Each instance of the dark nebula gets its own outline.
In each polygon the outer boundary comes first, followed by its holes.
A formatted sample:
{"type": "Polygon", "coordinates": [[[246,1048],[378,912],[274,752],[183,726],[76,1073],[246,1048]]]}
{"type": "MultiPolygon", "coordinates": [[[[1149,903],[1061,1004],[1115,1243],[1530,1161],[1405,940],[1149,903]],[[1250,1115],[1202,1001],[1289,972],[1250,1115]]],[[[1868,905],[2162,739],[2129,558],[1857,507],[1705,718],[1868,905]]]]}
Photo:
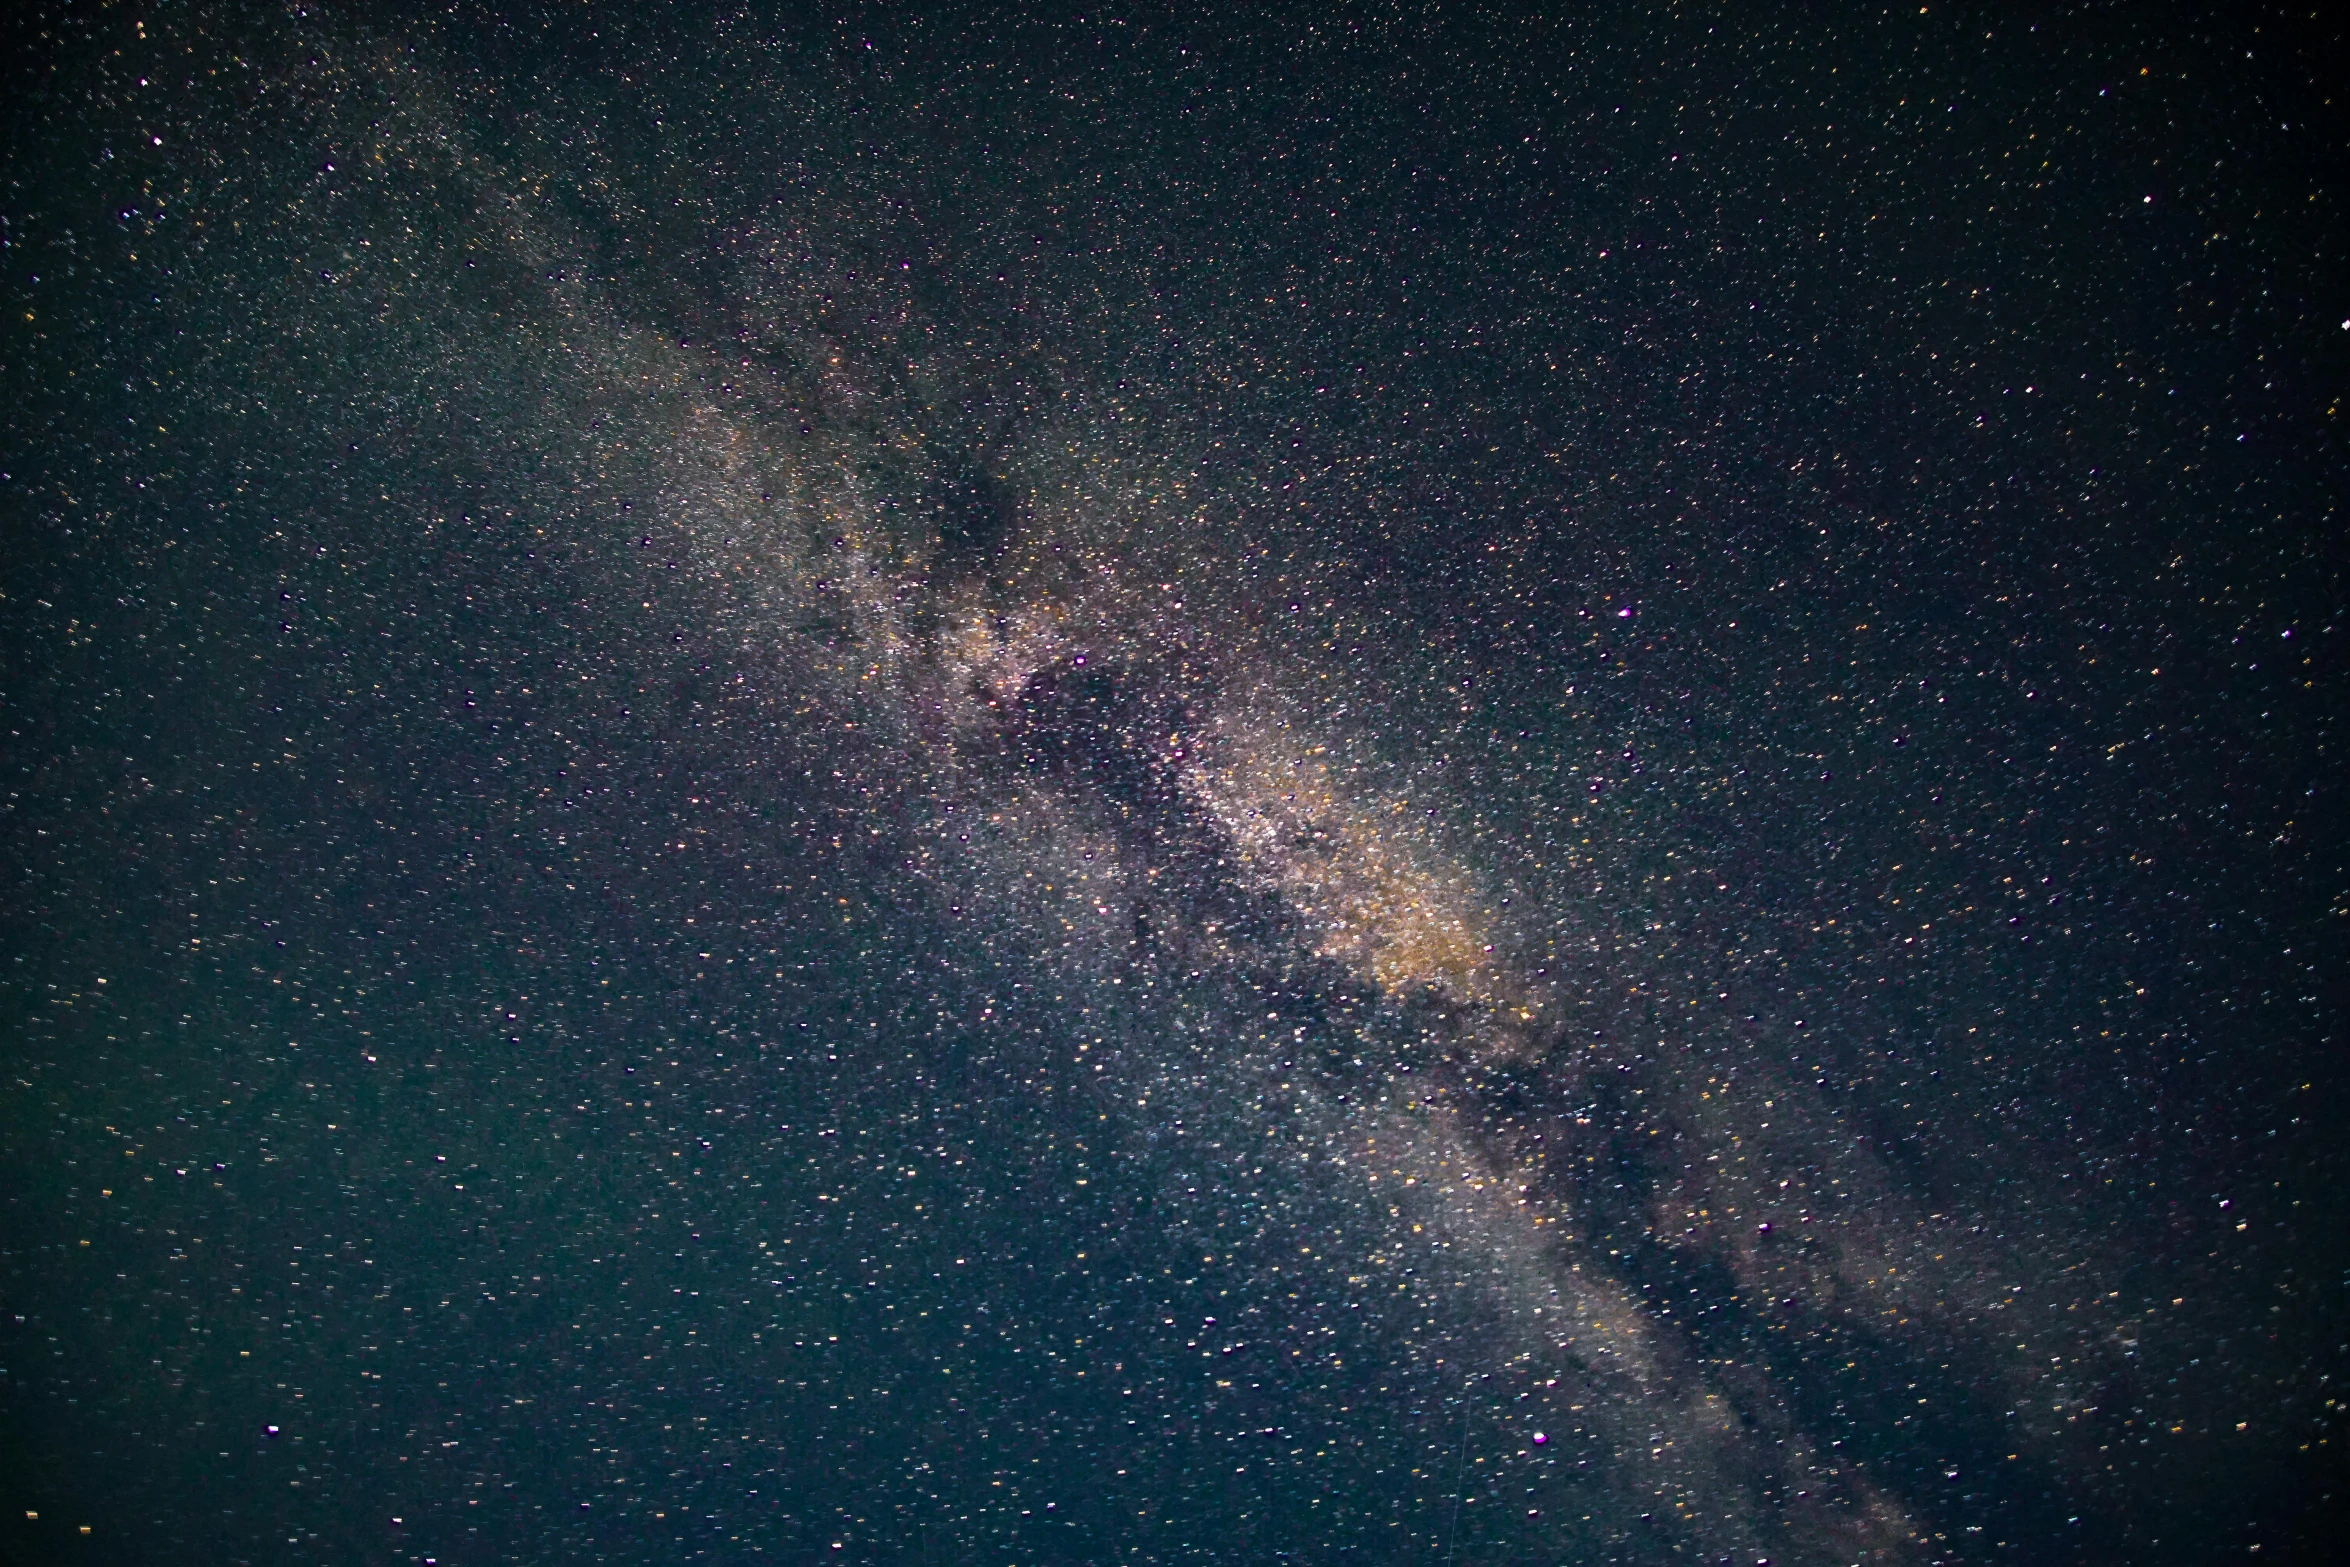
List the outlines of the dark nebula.
{"type": "Polygon", "coordinates": [[[2344,396],[2350,393],[2340,29],[2263,7],[1189,12],[69,5],[11,23],[1,160],[0,1007],[0,1553],[23,1562],[2146,1563],[2329,1561],[2344,1524],[2345,1233],[2344,396]]]}

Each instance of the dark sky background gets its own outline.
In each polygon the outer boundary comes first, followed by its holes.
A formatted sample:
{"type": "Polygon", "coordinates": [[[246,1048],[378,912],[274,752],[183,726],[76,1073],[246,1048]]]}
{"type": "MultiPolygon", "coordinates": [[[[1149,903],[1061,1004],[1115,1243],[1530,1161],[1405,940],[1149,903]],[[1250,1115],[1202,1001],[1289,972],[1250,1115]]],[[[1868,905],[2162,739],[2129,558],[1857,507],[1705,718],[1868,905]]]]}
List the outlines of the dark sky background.
{"type": "Polygon", "coordinates": [[[49,6],[8,25],[0,125],[0,1557],[29,1562],[1685,1563],[2324,1562],[2343,1529],[2346,1235],[2345,476],[2345,40],[2319,7],[1921,6],[983,13],[552,7],[49,6]]]}

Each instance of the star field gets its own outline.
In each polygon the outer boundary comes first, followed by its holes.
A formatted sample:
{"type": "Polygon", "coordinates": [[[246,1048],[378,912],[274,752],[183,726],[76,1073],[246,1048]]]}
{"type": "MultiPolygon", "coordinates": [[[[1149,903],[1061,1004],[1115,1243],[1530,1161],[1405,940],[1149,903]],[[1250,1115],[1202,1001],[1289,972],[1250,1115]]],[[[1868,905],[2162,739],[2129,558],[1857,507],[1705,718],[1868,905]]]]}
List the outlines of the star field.
{"type": "Polygon", "coordinates": [[[2317,1562],[2341,1517],[2343,852],[2343,115],[2334,24],[2288,9],[1999,12],[1938,5],[1530,16],[1388,7],[1217,15],[52,7],[17,27],[0,172],[0,718],[0,1020],[0,1541],[25,1561],[1656,1562],[2317,1562]]]}

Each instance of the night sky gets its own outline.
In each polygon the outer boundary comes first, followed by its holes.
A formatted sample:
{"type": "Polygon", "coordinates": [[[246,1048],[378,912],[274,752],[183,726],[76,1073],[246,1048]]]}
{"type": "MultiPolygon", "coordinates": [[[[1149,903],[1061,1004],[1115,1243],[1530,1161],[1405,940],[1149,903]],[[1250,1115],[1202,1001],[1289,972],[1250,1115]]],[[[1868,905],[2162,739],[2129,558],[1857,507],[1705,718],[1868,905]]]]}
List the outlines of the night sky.
{"type": "Polygon", "coordinates": [[[2346,852],[2350,47],[2324,7],[1761,5],[1525,15],[1384,5],[981,14],[460,4],[449,6],[50,5],[7,24],[0,101],[0,1558],[34,1563],[1830,1564],[2328,1562],[2344,1531],[2350,1381],[2350,852],[2346,852]]]}

